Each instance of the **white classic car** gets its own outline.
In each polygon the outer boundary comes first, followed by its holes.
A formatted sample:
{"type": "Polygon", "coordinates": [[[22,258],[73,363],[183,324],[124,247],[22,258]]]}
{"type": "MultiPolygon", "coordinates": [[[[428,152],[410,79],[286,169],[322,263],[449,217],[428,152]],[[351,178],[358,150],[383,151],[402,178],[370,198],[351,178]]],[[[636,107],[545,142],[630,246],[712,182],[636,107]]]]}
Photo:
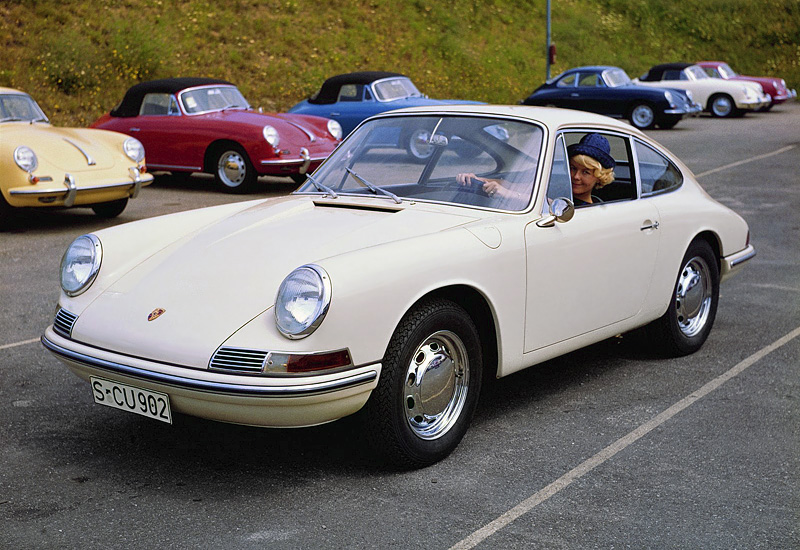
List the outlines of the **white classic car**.
{"type": "Polygon", "coordinates": [[[246,425],[288,427],[321,424],[361,411],[366,436],[394,463],[417,468],[442,459],[456,447],[469,425],[484,379],[503,376],[646,324],[656,345],[672,356],[694,352],[705,342],[716,316],[719,283],[754,255],[747,224],[737,214],[708,197],[682,162],[630,125],[590,113],[538,107],[473,105],[417,108],[385,113],[364,121],[293,195],[201,209],[122,225],[77,238],[64,254],[61,267],[61,293],[54,324],[45,330],[42,343],[89,385],[96,402],[170,423],[174,412],[246,425]],[[598,191],[592,206],[574,206],[567,148],[591,132],[607,138],[615,164],[615,180],[598,191]],[[424,162],[399,147],[387,146],[386,136],[413,131],[432,152],[424,162]],[[484,193],[489,178],[503,186],[503,193],[484,193]],[[486,178],[465,183],[465,172],[486,178]]]}
{"type": "Polygon", "coordinates": [[[755,82],[733,81],[710,77],[699,65],[687,63],[669,63],[654,66],[646,73],[632,82],[646,86],[676,88],[691,91],[694,101],[704,106],[705,110],[716,117],[731,117],[740,116],[749,111],[759,110],[771,105],[771,97],[765,93],[761,85],[755,82]]]}

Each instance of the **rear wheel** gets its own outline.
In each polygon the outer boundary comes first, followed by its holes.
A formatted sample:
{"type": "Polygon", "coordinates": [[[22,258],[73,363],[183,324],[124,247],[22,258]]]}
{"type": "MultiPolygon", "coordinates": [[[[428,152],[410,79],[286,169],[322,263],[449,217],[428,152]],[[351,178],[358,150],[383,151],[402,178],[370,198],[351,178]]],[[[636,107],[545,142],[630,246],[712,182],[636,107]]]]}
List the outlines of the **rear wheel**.
{"type": "Polygon", "coordinates": [[[665,354],[673,356],[689,355],[700,349],[707,338],[715,320],[719,294],[719,271],[717,259],[710,245],[706,241],[698,240],[690,245],[682,261],[668,309],[663,316],[649,325],[648,330],[651,341],[665,354]]]}
{"type": "Polygon", "coordinates": [[[217,149],[213,166],[214,170],[215,181],[221,190],[231,193],[242,193],[250,191],[255,185],[257,178],[256,172],[245,151],[239,145],[228,145],[217,149]]]}
{"type": "Polygon", "coordinates": [[[430,134],[427,130],[421,129],[417,129],[406,135],[405,140],[406,149],[409,155],[418,161],[425,161],[433,154],[434,146],[428,143],[430,134]]]}
{"type": "Polygon", "coordinates": [[[632,107],[629,114],[629,119],[632,125],[641,130],[650,129],[655,125],[655,113],[652,107],[645,103],[639,103],[632,107]]]}
{"type": "Polygon", "coordinates": [[[482,379],[482,358],[478,332],[469,315],[458,304],[445,300],[431,300],[417,305],[403,318],[391,339],[384,358],[380,379],[365,408],[369,439],[376,451],[394,465],[406,468],[427,466],[444,458],[454,450],[467,430],[476,406],[482,379]]]}
{"type": "Polygon", "coordinates": [[[122,199],[94,205],[91,207],[97,216],[107,219],[113,218],[118,216],[123,212],[126,207],[128,202],[128,197],[122,199]]]}

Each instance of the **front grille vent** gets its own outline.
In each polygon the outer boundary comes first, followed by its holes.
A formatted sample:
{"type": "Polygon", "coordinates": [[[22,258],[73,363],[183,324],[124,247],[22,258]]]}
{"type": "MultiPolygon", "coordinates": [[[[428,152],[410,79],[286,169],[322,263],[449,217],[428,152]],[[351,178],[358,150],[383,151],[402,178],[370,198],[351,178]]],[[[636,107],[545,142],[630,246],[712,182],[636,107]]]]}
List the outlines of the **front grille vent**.
{"type": "Polygon", "coordinates": [[[221,347],[215,352],[210,361],[209,368],[216,370],[244,373],[253,373],[258,374],[263,372],[265,363],[269,354],[269,351],[247,349],[243,348],[221,347]]]}
{"type": "Polygon", "coordinates": [[[71,338],[72,329],[78,317],[63,308],[59,308],[56,314],[53,327],[55,332],[60,335],[67,338],[71,338]]]}

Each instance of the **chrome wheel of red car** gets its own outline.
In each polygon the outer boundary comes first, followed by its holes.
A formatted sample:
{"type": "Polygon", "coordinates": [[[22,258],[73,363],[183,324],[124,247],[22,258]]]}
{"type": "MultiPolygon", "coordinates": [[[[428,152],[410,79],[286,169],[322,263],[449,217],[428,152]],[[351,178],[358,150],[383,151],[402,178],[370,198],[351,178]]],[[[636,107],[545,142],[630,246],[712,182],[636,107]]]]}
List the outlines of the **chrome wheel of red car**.
{"type": "Polygon", "coordinates": [[[257,178],[255,171],[245,153],[238,148],[223,148],[217,158],[215,166],[215,180],[222,189],[227,192],[243,192],[249,190],[254,184],[257,178]]]}

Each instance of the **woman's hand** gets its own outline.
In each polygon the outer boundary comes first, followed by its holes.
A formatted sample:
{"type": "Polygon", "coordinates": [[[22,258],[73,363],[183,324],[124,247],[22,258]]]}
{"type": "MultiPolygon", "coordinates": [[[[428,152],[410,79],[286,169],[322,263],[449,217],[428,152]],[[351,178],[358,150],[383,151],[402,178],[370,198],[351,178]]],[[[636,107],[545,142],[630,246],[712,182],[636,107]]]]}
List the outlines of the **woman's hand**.
{"type": "Polygon", "coordinates": [[[490,197],[497,195],[501,197],[507,197],[509,193],[507,189],[501,185],[499,180],[478,177],[473,173],[460,173],[456,175],[456,180],[459,185],[466,186],[474,185],[476,182],[481,185],[482,190],[490,197]]]}

